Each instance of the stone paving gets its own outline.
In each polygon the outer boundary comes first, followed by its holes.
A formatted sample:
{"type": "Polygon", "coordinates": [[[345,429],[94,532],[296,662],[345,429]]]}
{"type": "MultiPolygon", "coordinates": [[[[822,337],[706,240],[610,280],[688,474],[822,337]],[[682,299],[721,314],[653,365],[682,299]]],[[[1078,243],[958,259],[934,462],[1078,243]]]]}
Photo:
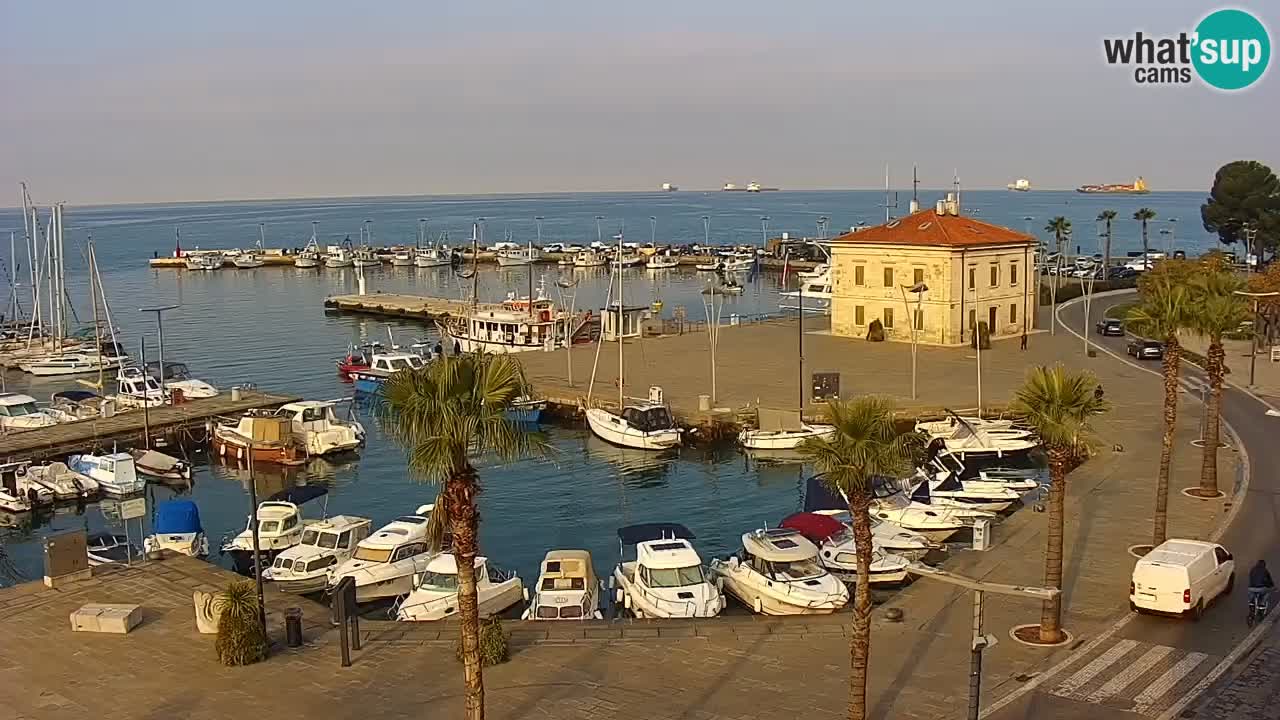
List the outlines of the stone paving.
{"type": "MultiPolygon", "coordinates": [[[[371,718],[457,716],[462,679],[451,648],[451,628],[365,622],[368,643],[351,668],[339,669],[335,633],[327,630],[323,608],[306,605],[308,645],[298,650],[282,650],[257,667],[230,670],[215,664],[211,637],[195,634],[189,595],[194,587],[225,583],[223,571],[180,557],[150,568],[105,573],[80,586],[50,591],[35,583],[0,591],[0,718],[221,718],[232,716],[371,718]],[[141,602],[148,610],[147,621],[129,636],[91,636],[69,632],[68,612],[89,602],[141,602]]],[[[694,624],[634,622],[555,629],[534,623],[511,623],[513,659],[485,673],[489,718],[690,718],[723,720],[803,714],[813,718],[844,717],[848,674],[847,613],[828,618],[767,620],[732,616],[694,624]]],[[[1106,446],[1069,478],[1065,573],[1066,625],[1081,643],[1127,611],[1127,583],[1133,560],[1123,548],[1148,540],[1159,428],[1160,379],[1103,357],[1085,360],[1077,339],[1039,334],[1025,353],[1007,343],[984,355],[984,391],[992,402],[1004,402],[1031,362],[1063,361],[1097,368],[1116,410],[1097,423],[1106,446]]],[[[970,596],[922,578],[892,597],[874,615],[869,709],[875,718],[962,718],[968,685],[970,596]],[[905,621],[891,624],[883,608],[902,608],[905,621]]],[[[987,552],[955,551],[945,566],[954,572],[1000,582],[1038,584],[1042,578],[1045,514],[1024,508],[995,527],[995,547],[987,552]]],[[[1071,651],[1028,648],[1007,638],[1010,626],[1039,619],[1039,605],[988,597],[987,630],[1002,641],[985,655],[984,697],[988,702],[1018,686],[1023,675],[1042,670],[1071,651]]],[[[878,389],[901,394],[907,347],[817,336],[814,360],[845,371],[852,390],[878,389]]],[[[1170,534],[1206,538],[1224,515],[1227,503],[1193,501],[1175,492],[1198,478],[1199,452],[1190,446],[1199,425],[1198,408],[1183,404],[1170,500],[1170,534]]],[[[962,350],[930,350],[921,367],[921,397],[938,404],[959,405],[971,396],[971,361],[962,350]]],[[[728,365],[743,375],[728,398],[748,399],[747,392],[777,392],[779,401],[795,392],[794,367],[786,374],[783,359],[739,359],[728,365]],[[781,377],[775,386],[751,387],[750,378],[781,377]]],[[[775,347],[795,331],[781,325],[750,341],[775,347]]],[[[273,635],[280,635],[279,609],[298,600],[272,596],[273,635]]],[[[1221,477],[1237,478],[1237,456],[1223,451],[1221,477]]],[[[661,341],[645,341],[650,364],[677,360],[654,349],[661,341]]],[[[695,383],[667,385],[692,394],[695,383]]],[[[734,346],[726,330],[720,353],[734,346]]]]}
{"type": "Polygon", "coordinates": [[[1280,631],[1275,625],[1261,644],[1230,679],[1221,682],[1204,697],[1195,712],[1188,716],[1196,720],[1280,720],[1280,631]]]}

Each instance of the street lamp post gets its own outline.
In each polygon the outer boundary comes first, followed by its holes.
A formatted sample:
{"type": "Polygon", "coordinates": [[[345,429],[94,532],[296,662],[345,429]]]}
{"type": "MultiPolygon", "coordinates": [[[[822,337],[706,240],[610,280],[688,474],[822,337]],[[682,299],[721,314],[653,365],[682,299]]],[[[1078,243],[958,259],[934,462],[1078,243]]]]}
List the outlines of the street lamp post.
{"type": "Polygon", "coordinates": [[[767,228],[768,224],[771,219],[769,216],[761,216],[762,230],[762,247],[766,247],[768,243],[767,228]]]}
{"type": "Polygon", "coordinates": [[[1253,387],[1255,382],[1256,359],[1258,351],[1258,331],[1260,323],[1260,299],[1280,296],[1280,292],[1275,291],[1258,293],[1243,291],[1234,291],[1235,295],[1252,298],[1254,315],[1252,336],[1250,340],[1251,344],[1250,364],[1249,387],[1253,387]]]}
{"type": "Polygon", "coordinates": [[[912,399],[917,400],[917,379],[918,327],[917,318],[921,317],[921,306],[923,293],[928,291],[928,286],[922,282],[913,286],[901,285],[900,289],[911,327],[911,385],[912,399]],[[907,299],[907,292],[915,294],[916,311],[913,315],[907,299]]]}
{"type": "MultiPolygon", "coordinates": [[[[164,379],[165,371],[162,314],[167,311],[176,309],[179,305],[170,305],[145,308],[140,308],[138,312],[150,312],[155,314],[158,332],[159,358],[159,373],[158,382],[161,388],[161,396],[163,401],[164,379]]],[[[144,365],[143,370],[145,375],[146,369],[144,365]]]]}
{"type": "Polygon", "coordinates": [[[259,614],[259,622],[265,637],[266,629],[264,593],[262,574],[262,560],[257,516],[258,500],[253,456],[254,444],[253,438],[232,430],[229,433],[245,443],[249,477],[251,510],[251,518],[250,523],[252,543],[254,572],[259,614]]]}

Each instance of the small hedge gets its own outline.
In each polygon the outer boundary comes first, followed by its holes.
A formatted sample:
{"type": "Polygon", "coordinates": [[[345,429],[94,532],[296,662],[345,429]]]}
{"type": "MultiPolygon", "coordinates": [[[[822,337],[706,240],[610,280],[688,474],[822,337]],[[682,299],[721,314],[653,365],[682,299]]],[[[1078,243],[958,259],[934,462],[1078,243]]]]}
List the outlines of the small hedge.
{"type": "MultiPolygon", "coordinates": [[[[496,617],[480,620],[479,652],[483,668],[500,664],[509,660],[509,649],[507,639],[500,618],[496,617]]],[[[459,662],[463,662],[461,637],[455,644],[455,656],[459,662]]]]}
{"type": "MultiPolygon", "coordinates": [[[[1083,293],[1078,278],[1061,278],[1057,294],[1057,303],[1061,303],[1081,297],[1083,293]]],[[[1121,289],[1133,289],[1137,287],[1137,277],[1132,277],[1103,281],[1096,281],[1093,285],[1092,294],[1121,289]]],[[[1050,305],[1052,301],[1052,276],[1045,276],[1041,281],[1039,299],[1041,305],[1050,305]]]]}
{"type": "Polygon", "coordinates": [[[249,665],[266,659],[269,645],[260,622],[259,607],[255,582],[246,580],[231,583],[219,600],[220,614],[215,646],[217,657],[224,665],[231,666],[249,665]]]}

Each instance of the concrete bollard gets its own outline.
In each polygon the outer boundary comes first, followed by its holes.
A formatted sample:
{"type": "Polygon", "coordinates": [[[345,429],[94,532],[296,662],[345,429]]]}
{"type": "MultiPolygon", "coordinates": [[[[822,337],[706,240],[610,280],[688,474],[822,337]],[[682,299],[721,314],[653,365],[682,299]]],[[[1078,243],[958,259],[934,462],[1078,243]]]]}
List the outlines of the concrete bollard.
{"type": "Polygon", "coordinates": [[[707,394],[702,394],[698,396],[698,408],[700,412],[709,412],[711,409],[711,397],[707,394]]]}

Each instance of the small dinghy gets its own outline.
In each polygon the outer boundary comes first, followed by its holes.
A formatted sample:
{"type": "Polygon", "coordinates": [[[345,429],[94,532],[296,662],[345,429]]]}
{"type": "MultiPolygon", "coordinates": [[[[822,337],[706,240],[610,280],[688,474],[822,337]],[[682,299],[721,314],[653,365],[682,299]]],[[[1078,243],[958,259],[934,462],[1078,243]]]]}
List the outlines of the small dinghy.
{"type": "Polygon", "coordinates": [[[142,553],[140,549],[130,544],[128,538],[124,535],[118,535],[106,532],[91,533],[86,539],[87,547],[88,562],[91,567],[103,565],[127,563],[133,558],[142,559],[142,553]]]}
{"type": "Polygon", "coordinates": [[[202,526],[197,506],[192,500],[178,499],[161,503],[157,505],[153,522],[153,535],[144,538],[143,543],[144,550],[149,553],[162,550],[167,550],[192,557],[203,558],[209,554],[209,543],[202,526]]]}
{"type": "Polygon", "coordinates": [[[192,477],[192,467],[188,462],[154,450],[133,449],[128,452],[134,459],[134,464],[137,472],[145,476],[159,480],[167,484],[189,485],[192,477]]]}
{"type": "Polygon", "coordinates": [[[92,500],[99,495],[99,483],[90,477],[70,469],[64,462],[55,462],[30,466],[25,469],[29,480],[51,492],[55,501],[62,502],[83,501],[92,500]]]}

